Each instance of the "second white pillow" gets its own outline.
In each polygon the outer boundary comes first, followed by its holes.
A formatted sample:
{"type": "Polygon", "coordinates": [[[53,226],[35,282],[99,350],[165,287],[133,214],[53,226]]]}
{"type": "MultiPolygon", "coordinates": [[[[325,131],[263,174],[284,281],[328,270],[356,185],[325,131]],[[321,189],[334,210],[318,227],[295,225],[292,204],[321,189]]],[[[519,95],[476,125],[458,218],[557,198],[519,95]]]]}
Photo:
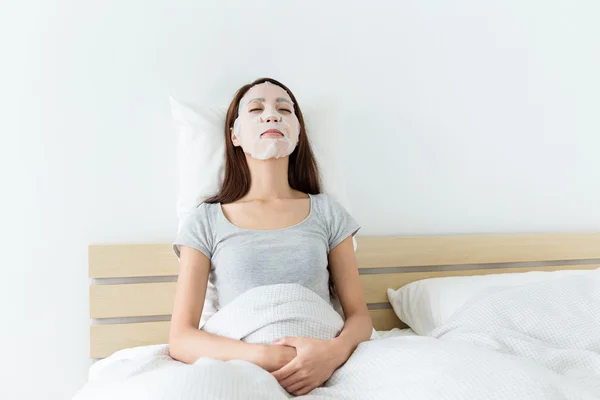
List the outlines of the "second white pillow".
{"type": "Polygon", "coordinates": [[[472,276],[432,278],[415,281],[396,290],[388,289],[388,298],[398,318],[420,335],[426,335],[449,320],[451,316],[469,301],[482,294],[487,290],[495,288],[511,287],[561,278],[569,275],[586,273],[590,270],[562,270],[549,272],[543,271],[536,271],[521,273],[510,273],[472,276]]]}

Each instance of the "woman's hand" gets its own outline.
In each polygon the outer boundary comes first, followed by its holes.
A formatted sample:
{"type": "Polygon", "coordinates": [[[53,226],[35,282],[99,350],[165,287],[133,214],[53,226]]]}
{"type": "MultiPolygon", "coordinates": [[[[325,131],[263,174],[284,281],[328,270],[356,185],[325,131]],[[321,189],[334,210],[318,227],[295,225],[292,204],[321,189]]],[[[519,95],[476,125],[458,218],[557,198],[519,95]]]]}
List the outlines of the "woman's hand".
{"type": "Polygon", "coordinates": [[[297,353],[295,347],[275,345],[265,345],[262,350],[257,364],[270,373],[278,370],[289,363],[296,357],[297,353]]]}
{"type": "Polygon", "coordinates": [[[295,348],[297,355],[293,360],[286,365],[272,373],[279,383],[286,391],[295,395],[303,395],[308,393],[315,388],[323,384],[333,373],[339,366],[347,360],[349,354],[336,344],[335,339],[331,340],[322,340],[310,338],[296,337],[285,337],[275,342],[276,346],[290,346],[295,348]]]}

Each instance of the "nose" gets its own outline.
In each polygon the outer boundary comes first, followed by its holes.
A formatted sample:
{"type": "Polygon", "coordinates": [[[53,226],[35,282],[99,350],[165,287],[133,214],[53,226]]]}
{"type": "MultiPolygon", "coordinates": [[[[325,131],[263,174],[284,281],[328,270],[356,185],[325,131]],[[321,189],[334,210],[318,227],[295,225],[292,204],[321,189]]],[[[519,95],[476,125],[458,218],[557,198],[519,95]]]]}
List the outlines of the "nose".
{"type": "Polygon", "coordinates": [[[262,120],[262,122],[281,122],[281,119],[276,117],[277,116],[270,116],[262,120]]]}

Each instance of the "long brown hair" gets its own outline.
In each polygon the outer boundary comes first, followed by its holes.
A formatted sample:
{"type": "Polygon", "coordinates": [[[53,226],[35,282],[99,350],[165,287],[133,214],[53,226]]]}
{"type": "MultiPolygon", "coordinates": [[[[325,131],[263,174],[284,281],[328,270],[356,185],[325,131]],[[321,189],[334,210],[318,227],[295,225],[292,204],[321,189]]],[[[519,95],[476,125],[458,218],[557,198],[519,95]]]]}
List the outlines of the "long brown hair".
{"type": "Polygon", "coordinates": [[[225,160],[225,170],[224,179],[220,191],[215,195],[204,202],[209,203],[221,203],[225,204],[235,202],[247,194],[250,188],[251,179],[246,157],[241,147],[234,146],[231,136],[231,130],[238,115],[239,102],[249,89],[256,85],[266,82],[279,86],[288,93],[293,102],[294,112],[298,119],[300,127],[299,141],[297,146],[289,156],[288,179],[290,187],[301,192],[312,194],[319,194],[321,190],[320,177],[316,161],[307,137],[303,116],[297,101],[291,90],[281,83],[271,78],[261,78],[241,87],[236,93],[228,109],[224,129],[226,145],[225,160]]]}

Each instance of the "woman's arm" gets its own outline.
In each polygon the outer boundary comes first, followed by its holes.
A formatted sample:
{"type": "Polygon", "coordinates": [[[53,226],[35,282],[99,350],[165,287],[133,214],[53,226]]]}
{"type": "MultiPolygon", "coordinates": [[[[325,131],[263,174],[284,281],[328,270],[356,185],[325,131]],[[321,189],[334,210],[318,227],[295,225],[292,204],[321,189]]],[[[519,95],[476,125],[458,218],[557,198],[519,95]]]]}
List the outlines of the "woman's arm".
{"type": "Polygon", "coordinates": [[[352,238],[348,237],[332,250],[329,255],[329,264],[332,280],[334,284],[344,312],[345,322],[343,329],[338,337],[333,340],[343,359],[341,363],[345,362],[360,343],[369,339],[372,333],[373,325],[366,304],[363,294],[362,287],[359,277],[357,262],[353,246],[352,238]]]}
{"type": "Polygon", "coordinates": [[[210,261],[202,252],[182,245],[180,257],[180,267],[169,334],[169,349],[171,357],[185,363],[192,363],[202,356],[226,361],[234,359],[240,359],[254,363],[271,372],[286,364],[296,356],[295,348],[252,344],[211,334],[198,329],[200,319],[205,298],[210,266],[210,261]]]}

